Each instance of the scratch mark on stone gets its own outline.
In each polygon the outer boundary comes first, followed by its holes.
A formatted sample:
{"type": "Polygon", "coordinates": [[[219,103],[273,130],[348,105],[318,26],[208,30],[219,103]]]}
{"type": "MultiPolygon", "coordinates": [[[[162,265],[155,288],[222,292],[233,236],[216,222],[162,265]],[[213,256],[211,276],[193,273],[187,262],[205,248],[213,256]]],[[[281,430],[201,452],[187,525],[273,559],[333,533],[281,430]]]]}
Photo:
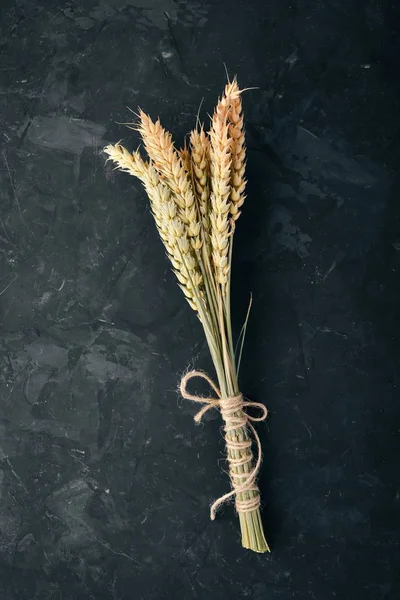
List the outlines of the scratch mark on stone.
{"type": "Polygon", "coordinates": [[[0,292],[0,296],[4,293],[18,277],[18,274],[15,275],[15,276],[7,286],[0,292]]]}
{"type": "Polygon", "coordinates": [[[312,434],[310,429],[304,421],[302,421],[302,423],[306,429],[309,435],[310,439],[312,439],[312,434]]]}
{"type": "Polygon", "coordinates": [[[317,140],[320,141],[320,138],[307,129],[301,126],[297,127],[317,140]]]}
{"type": "Polygon", "coordinates": [[[28,491],[18,474],[17,474],[10,461],[8,456],[4,453],[3,449],[0,446],[0,457],[9,467],[11,472],[24,490],[26,492],[28,491]]]}
{"type": "Polygon", "coordinates": [[[323,281],[325,281],[331,272],[336,268],[337,264],[336,258],[326,273],[323,278],[323,281]]]}
{"type": "Polygon", "coordinates": [[[339,336],[345,338],[343,339],[347,339],[348,336],[347,335],[336,331],[326,326],[321,328],[319,327],[317,327],[317,331],[319,331],[325,333],[332,333],[339,336]]]}
{"type": "Polygon", "coordinates": [[[13,191],[14,199],[18,209],[19,214],[21,219],[24,224],[26,224],[26,223],[22,215],[20,206],[15,187],[11,173],[5,150],[4,149],[2,153],[3,155],[4,161],[6,166],[10,182],[11,187],[13,191]]]}

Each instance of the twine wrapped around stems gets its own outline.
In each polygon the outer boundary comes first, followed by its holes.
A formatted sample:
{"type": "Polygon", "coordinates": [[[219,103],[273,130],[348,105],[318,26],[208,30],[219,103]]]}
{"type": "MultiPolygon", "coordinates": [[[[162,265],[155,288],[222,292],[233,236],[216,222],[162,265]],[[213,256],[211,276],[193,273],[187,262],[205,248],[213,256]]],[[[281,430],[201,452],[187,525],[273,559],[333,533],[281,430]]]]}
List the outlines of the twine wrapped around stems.
{"type": "Polygon", "coordinates": [[[258,509],[260,505],[260,496],[256,480],[260,469],[262,458],[261,442],[252,422],[260,422],[266,419],[268,412],[267,408],[262,404],[257,402],[245,401],[241,393],[227,397],[222,397],[221,391],[213,381],[205,372],[197,370],[191,370],[183,376],[180,383],[180,392],[183,398],[205,405],[195,415],[194,419],[198,424],[206,412],[213,408],[218,408],[224,421],[225,438],[232,490],[214,501],[210,509],[210,519],[214,520],[219,507],[228,501],[231,497],[235,497],[235,505],[238,513],[250,512],[258,509]],[[216,393],[216,397],[203,397],[191,394],[187,390],[187,383],[194,378],[203,378],[216,393]],[[257,458],[253,466],[253,455],[251,451],[252,441],[250,437],[242,441],[235,440],[231,434],[244,428],[249,428],[257,446],[257,458]],[[260,417],[253,417],[244,410],[250,407],[258,409],[263,413],[260,417]],[[250,467],[241,474],[236,467],[247,466],[250,467]]]}

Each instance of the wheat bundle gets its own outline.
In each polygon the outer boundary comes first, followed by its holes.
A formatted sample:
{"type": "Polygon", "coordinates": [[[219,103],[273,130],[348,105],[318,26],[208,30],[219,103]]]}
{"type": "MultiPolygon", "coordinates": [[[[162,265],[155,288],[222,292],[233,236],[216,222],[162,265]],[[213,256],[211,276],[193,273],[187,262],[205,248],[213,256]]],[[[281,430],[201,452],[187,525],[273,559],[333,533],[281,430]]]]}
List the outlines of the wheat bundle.
{"type": "Polygon", "coordinates": [[[154,121],[140,109],[137,123],[127,126],[139,130],[149,161],[144,160],[138,151],[131,153],[120,144],[109,145],[103,150],[119,169],[140,179],[148,195],[156,226],[179,284],[190,306],[196,313],[203,327],[218,381],[218,386],[203,371],[190,371],[183,376],[180,385],[180,394],[187,399],[203,405],[194,418],[198,423],[206,411],[213,408],[220,410],[223,421],[231,490],[212,504],[210,514],[214,520],[218,507],[233,497],[239,518],[243,547],[259,552],[270,551],[265,538],[260,513],[260,496],[257,479],[261,461],[261,444],[253,423],[266,419],[267,411],[263,404],[244,400],[238,385],[238,372],[243,346],[245,325],[239,337],[240,356],[236,356],[232,332],[230,299],[233,234],[245,197],[245,140],[241,93],[235,77],[232,82],[228,82],[212,116],[209,132],[200,124],[189,135],[189,146],[176,150],[170,133],[163,128],[159,120],[154,121]],[[189,381],[196,377],[205,379],[216,396],[206,398],[189,393],[187,389],[189,381]],[[247,412],[250,407],[260,411],[260,416],[254,417],[247,412]],[[257,447],[255,457],[252,451],[253,444],[257,447]]]}

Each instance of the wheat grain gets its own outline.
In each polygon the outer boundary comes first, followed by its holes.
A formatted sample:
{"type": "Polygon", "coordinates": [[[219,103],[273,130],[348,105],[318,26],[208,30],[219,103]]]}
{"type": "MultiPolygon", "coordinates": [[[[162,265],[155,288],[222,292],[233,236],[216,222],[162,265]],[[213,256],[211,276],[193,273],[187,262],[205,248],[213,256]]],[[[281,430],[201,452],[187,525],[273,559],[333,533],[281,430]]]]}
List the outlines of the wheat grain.
{"type": "Polygon", "coordinates": [[[169,186],[178,205],[180,217],[187,227],[187,233],[192,246],[196,250],[200,250],[202,245],[201,232],[201,224],[198,213],[194,194],[192,189],[189,175],[185,170],[183,166],[182,160],[174,147],[171,134],[162,127],[160,121],[153,122],[150,117],[140,110],[139,117],[140,119],[137,128],[141,135],[147,152],[156,169],[158,170],[164,182],[169,186]]]}
{"type": "Polygon", "coordinates": [[[191,161],[191,157],[190,152],[187,146],[185,141],[183,148],[182,148],[178,150],[178,154],[181,159],[183,166],[185,170],[189,175],[190,178],[191,176],[192,168],[191,161]]]}
{"type": "Polygon", "coordinates": [[[194,251],[188,237],[186,228],[180,219],[174,218],[169,220],[168,225],[169,238],[172,246],[172,256],[170,259],[174,266],[174,271],[179,283],[180,287],[193,310],[199,311],[199,302],[204,302],[203,284],[203,280],[198,263],[194,255],[194,251]]]}

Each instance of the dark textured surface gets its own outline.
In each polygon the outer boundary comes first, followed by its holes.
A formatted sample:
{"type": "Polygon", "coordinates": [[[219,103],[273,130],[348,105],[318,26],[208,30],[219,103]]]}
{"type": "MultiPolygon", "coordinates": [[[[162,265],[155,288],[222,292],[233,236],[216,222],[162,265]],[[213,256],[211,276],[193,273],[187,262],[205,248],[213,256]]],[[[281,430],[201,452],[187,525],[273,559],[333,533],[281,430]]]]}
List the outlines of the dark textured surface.
{"type": "Polygon", "coordinates": [[[291,599],[391,600],[398,599],[400,479],[399,475],[400,241],[399,194],[399,8],[377,0],[302,2],[143,0],[137,4],[124,0],[47,1],[3,0],[1,4],[0,247],[1,251],[0,568],[0,600],[36,600],[291,599]],[[121,124],[139,104],[153,115],[159,114],[178,140],[192,125],[202,96],[205,119],[224,83],[223,60],[244,86],[259,86],[245,96],[249,154],[249,194],[235,243],[234,312],[236,330],[240,327],[250,290],[255,298],[241,376],[243,392],[270,407],[269,423],[259,428],[265,455],[260,481],[263,494],[265,527],[274,552],[269,556],[252,555],[240,548],[237,522],[229,506],[213,524],[208,519],[208,504],[228,487],[219,462],[222,446],[217,417],[209,417],[203,427],[193,426],[194,407],[177,399],[178,376],[188,364],[210,368],[200,328],[175,284],[154,229],[143,192],[135,180],[105,167],[101,147],[123,137],[132,149],[137,143],[121,124]]]}

